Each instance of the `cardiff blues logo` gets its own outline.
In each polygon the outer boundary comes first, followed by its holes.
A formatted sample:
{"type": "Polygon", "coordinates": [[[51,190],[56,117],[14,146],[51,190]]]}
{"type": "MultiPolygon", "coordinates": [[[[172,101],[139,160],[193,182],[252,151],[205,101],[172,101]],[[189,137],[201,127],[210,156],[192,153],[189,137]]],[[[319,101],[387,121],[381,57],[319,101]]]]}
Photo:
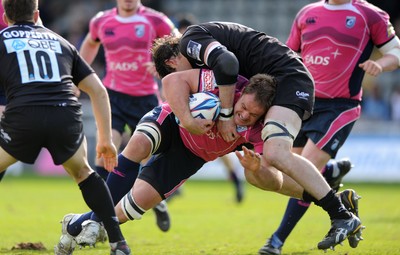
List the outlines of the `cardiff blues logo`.
{"type": "Polygon", "coordinates": [[[246,131],[248,128],[247,126],[241,126],[237,125],[236,128],[236,130],[238,133],[246,131]]]}
{"type": "Polygon", "coordinates": [[[135,32],[136,36],[140,38],[141,37],[143,37],[145,32],[145,28],[144,25],[139,25],[135,26],[135,32]]]}
{"type": "Polygon", "coordinates": [[[352,16],[348,16],[347,18],[346,16],[346,27],[349,28],[353,28],[355,24],[356,20],[356,17],[352,16]]]}

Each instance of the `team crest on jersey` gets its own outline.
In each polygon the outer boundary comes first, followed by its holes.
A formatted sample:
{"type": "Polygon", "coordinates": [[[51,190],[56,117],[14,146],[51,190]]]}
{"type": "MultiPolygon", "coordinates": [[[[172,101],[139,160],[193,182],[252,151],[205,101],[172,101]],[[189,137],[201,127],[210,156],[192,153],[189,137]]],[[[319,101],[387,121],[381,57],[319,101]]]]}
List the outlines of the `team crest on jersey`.
{"type": "Polygon", "coordinates": [[[237,125],[236,128],[236,130],[238,133],[243,132],[249,129],[248,128],[247,126],[241,126],[237,125]]]}
{"type": "Polygon", "coordinates": [[[144,36],[145,30],[145,26],[143,25],[139,25],[135,26],[135,33],[138,38],[139,36],[139,38],[144,36]]]}
{"type": "Polygon", "coordinates": [[[201,61],[200,56],[200,52],[202,45],[198,43],[191,40],[190,40],[187,46],[187,52],[188,56],[199,61],[201,61]]]}
{"type": "Polygon", "coordinates": [[[356,20],[356,17],[352,16],[347,16],[346,19],[346,27],[349,28],[353,28],[355,24],[356,20]]]}

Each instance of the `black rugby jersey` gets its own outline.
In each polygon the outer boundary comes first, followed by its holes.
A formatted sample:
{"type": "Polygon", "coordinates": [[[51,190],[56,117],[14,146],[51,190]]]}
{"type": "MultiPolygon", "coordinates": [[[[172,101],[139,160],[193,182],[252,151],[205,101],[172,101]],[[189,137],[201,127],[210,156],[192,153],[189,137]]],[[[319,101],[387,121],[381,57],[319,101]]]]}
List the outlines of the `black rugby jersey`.
{"type": "Polygon", "coordinates": [[[8,102],[7,109],[19,106],[36,105],[73,106],[81,105],[73,92],[73,86],[95,71],[81,58],[75,47],[63,38],[54,32],[42,26],[37,26],[32,23],[17,23],[1,31],[0,36],[0,85],[4,89],[8,102]]]}
{"type": "Polygon", "coordinates": [[[189,61],[193,68],[204,66],[204,52],[208,44],[213,41],[217,41],[223,45],[236,56],[239,62],[239,74],[247,78],[259,73],[266,73],[278,78],[283,75],[295,72],[307,72],[298,55],[277,39],[264,33],[245,26],[240,24],[227,22],[210,22],[190,26],[182,36],[180,44],[180,51],[189,61]]]}

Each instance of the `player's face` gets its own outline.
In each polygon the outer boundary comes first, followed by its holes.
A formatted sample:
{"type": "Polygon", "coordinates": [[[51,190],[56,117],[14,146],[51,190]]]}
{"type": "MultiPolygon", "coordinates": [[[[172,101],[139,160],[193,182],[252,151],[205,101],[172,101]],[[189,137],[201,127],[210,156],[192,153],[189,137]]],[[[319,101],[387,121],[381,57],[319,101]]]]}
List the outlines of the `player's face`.
{"type": "Polygon", "coordinates": [[[140,2],[140,0],[117,0],[117,4],[119,8],[119,10],[125,12],[129,13],[132,12],[136,12],[137,9],[140,2]]]}
{"type": "Polygon", "coordinates": [[[234,108],[234,121],[236,125],[245,126],[249,126],[253,125],[266,113],[264,107],[256,102],[255,102],[254,98],[254,94],[243,94],[239,99],[235,105],[234,108]]]}

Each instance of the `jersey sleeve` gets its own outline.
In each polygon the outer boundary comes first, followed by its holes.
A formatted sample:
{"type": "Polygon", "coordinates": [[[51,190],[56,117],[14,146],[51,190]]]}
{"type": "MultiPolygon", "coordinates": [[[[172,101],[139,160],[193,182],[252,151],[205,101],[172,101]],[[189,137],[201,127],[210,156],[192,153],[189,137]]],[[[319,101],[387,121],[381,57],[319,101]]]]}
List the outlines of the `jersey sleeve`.
{"type": "Polygon", "coordinates": [[[303,12],[299,12],[293,22],[290,32],[289,36],[286,42],[287,46],[293,50],[293,51],[300,52],[301,50],[301,25],[300,20],[303,12]]]}
{"type": "Polygon", "coordinates": [[[173,23],[166,15],[162,15],[161,17],[161,21],[156,27],[156,31],[158,39],[159,38],[169,35],[175,31],[173,30],[176,30],[175,26],[173,23]]]}
{"type": "Polygon", "coordinates": [[[99,41],[99,27],[100,17],[105,13],[103,12],[99,12],[90,20],[89,27],[89,33],[91,38],[95,41],[99,41]]]}
{"type": "Polygon", "coordinates": [[[82,80],[91,74],[95,72],[94,71],[90,65],[83,59],[75,48],[72,48],[72,49],[74,56],[72,72],[72,79],[73,83],[77,86],[82,80]]]}
{"type": "Polygon", "coordinates": [[[369,13],[368,16],[368,24],[370,29],[371,37],[371,38],[373,42],[378,48],[383,45],[389,41],[395,36],[395,32],[394,28],[389,19],[389,15],[385,12],[379,8],[375,8],[373,13],[369,13]]]}

